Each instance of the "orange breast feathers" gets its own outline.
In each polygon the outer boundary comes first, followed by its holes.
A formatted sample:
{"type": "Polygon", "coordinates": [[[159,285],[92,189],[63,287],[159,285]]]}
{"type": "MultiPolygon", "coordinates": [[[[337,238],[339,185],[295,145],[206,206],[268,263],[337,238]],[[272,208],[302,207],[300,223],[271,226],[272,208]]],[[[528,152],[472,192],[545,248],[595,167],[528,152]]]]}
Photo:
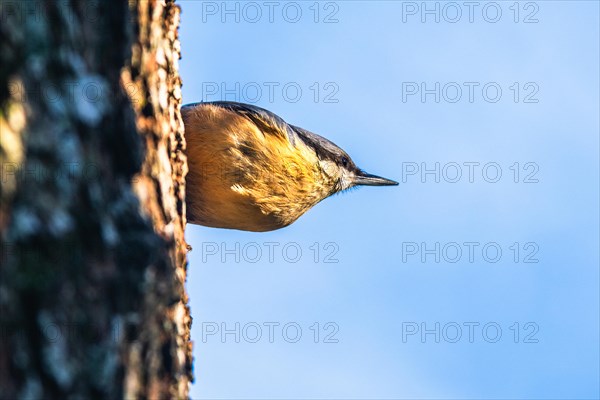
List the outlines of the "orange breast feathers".
{"type": "Polygon", "coordinates": [[[210,104],[200,104],[182,109],[185,129],[189,170],[186,181],[187,222],[215,227],[260,231],[277,229],[290,224],[328,194],[329,188],[323,181],[324,177],[314,150],[299,141],[292,144],[285,135],[262,131],[248,118],[233,111],[210,104]]]}

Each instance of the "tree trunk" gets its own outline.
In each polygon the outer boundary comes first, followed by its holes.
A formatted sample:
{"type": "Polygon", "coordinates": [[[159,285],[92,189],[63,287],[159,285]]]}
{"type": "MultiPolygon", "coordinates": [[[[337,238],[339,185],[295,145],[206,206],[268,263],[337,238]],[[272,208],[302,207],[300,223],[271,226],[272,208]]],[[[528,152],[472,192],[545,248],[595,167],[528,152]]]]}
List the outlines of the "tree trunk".
{"type": "Polygon", "coordinates": [[[0,154],[1,175],[0,232],[2,240],[0,274],[0,398],[103,398],[187,398],[191,375],[190,316],[185,289],[186,265],[184,179],[187,167],[184,151],[183,125],[180,113],[179,42],[177,36],[180,9],[171,1],[0,1],[0,154]]]}

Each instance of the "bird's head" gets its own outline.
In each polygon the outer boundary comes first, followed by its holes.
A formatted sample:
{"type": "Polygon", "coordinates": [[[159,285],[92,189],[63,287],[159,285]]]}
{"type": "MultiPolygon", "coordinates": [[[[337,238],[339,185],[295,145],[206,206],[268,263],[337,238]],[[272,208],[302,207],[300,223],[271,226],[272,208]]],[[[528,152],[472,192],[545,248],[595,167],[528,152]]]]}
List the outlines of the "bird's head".
{"type": "Polygon", "coordinates": [[[385,178],[367,173],[359,168],[345,151],[332,142],[318,135],[304,129],[295,126],[293,127],[302,142],[313,149],[316,154],[321,172],[324,178],[330,187],[330,195],[340,192],[353,187],[362,185],[369,186],[387,186],[398,185],[398,182],[385,178]]]}

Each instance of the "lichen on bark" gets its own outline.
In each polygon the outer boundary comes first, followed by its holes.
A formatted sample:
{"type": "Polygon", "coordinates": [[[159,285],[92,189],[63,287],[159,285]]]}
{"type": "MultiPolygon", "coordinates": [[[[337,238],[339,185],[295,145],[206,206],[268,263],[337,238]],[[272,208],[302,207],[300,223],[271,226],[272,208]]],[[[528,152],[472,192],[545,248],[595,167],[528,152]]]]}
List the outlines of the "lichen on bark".
{"type": "Polygon", "coordinates": [[[0,26],[0,161],[2,176],[0,198],[0,233],[2,241],[0,276],[0,398],[186,398],[191,378],[190,317],[185,289],[186,266],[184,180],[187,166],[184,154],[183,126],[179,112],[181,97],[177,61],[180,55],[177,35],[179,8],[171,1],[139,1],[124,2],[47,2],[41,1],[1,2],[3,20],[0,26]]]}

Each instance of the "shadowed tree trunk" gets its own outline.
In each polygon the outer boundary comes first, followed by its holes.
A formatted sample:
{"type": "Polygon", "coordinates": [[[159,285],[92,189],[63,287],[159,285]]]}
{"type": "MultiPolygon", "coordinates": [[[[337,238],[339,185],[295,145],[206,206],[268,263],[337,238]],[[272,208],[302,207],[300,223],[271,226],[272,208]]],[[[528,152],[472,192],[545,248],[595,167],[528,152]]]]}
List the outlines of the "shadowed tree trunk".
{"type": "Polygon", "coordinates": [[[191,374],[190,316],[185,289],[186,265],[184,181],[187,166],[184,154],[183,125],[180,114],[179,42],[177,36],[180,9],[170,1],[0,1],[0,155],[1,175],[0,232],[2,241],[0,275],[0,398],[149,398],[156,399],[187,398],[191,374]]]}

